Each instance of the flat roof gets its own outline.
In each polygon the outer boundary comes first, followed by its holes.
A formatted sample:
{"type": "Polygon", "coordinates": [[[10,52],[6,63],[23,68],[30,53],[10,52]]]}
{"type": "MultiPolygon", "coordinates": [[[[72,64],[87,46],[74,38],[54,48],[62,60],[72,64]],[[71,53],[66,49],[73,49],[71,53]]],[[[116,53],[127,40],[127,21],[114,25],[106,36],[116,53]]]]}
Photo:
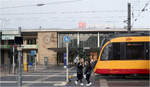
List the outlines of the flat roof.
{"type": "MultiPolygon", "coordinates": [[[[97,29],[93,28],[83,29],[77,29],[79,28],[75,29],[46,29],[42,28],[44,29],[22,29],[22,32],[48,32],[46,31],[55,32],[118,32],[116,31],[120,32],[123,31],[127,31],[127,29],[121,28],[109,28],[103,29],[105,28],[99,29],[101,28],[97,29]]],[[[150,28],[134,28],[132,29],[130,30],[132,31],[150,31],[150,28]]],[[[6,32],[6,31],[8,32],[12,32],[16,31],[17,33],[17,28],[16,30],[6,29],[8,30],[4,29],[6,30],[0,30],[0,32],[6,32]]]]}

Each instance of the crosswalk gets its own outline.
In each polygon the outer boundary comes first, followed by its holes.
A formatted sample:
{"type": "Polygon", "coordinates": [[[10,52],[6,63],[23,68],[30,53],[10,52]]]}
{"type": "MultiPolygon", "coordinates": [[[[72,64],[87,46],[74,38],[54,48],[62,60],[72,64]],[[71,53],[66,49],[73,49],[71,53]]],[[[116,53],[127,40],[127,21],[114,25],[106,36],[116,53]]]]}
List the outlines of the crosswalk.
{"type": "MultiPolygon", "coordinates": [[[[31,73],[33,72],[24,73],[22,76],[22,81],[23,87],[28,87],[32,86],[32,87],[36,86],[35,87],[39,84],[41,85],[41,87],[52,85],[50,86],[64,86],[68,83],[65,82],[66,76],[65,70],[42,70],[44,71],[35,72],[31,73]]],[[[15,81],[18,79],[16,79],[18,75],[14,75],[12,74],[7,76],[1,77],[0,78],[0,83],[1,87],[9,87],[9,84],[10,86],[12,83],[12,86],[11,86],[10,87],[14,86],[17,86],[17,82],[19,81],[15,81]]],[[[76,76],[75,71],[72,70],[70,73],[71,76],[76,76]]],[[[73,69],[72,67],[71,69],[73,69]]]]}

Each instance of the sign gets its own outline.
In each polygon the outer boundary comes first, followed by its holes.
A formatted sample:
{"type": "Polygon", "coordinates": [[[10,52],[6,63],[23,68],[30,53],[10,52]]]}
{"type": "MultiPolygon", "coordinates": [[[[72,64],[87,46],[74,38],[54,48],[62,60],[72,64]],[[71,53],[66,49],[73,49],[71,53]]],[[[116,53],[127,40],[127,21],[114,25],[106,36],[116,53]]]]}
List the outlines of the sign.
{"type": "Polygon", "coordinates": [[[13,35],[2,35],[2,40],[14,40],[15,38],[15,36],[13,35]]]}
{"type": "Polygon", "coordinates": [[[0,49],[6,49],[4,48],[8,49],[12,47],[9,45],[0,45],[0,49]]]}
{"type": "Polygon", "coordinates": [[[37,53],[36,52],[35,50],[31,50],[31,56],[33,56],[37,53]]]}
{"type": "Polygon", "coordinates": [[[82,28],[86,28],[86,23],[84,22],[79,22],[79,28],[84,29],[82,28]]]}
{"type": "Polygon", "coordinates": [[[85,47],[82,49],[90,49],[90,47],[85,47]]]}
{"type": "Polygon", "coordinates": [[[64,36],[64,42],[68,43],[70,41],[70,37],[68,36],[64,36]]]}
{"type": "Polygon", "coordinates": [[[66,53],[64,53],[64,66],[66,66],[66,53]]]}
{"type": "Polygon", "coordinates": [[[1,32],[3,33],[1,34],[5,34],[9,35],[7,34],[12,35],[12,34],[15,35],[19,35],[19,31],[17,30],[11,30],[7,31],[9,30],[5,30],[1,32]]]}
{"type": "Polygon", "coordinates": [[[38,49],[38,45],[22,45],[23,49],[38,49]]]}
{"type": "Polygon", "coordinates": [[[23,45],[23,37],[15,37],[15,44],[21,45],[22,43],[23,45]]]}

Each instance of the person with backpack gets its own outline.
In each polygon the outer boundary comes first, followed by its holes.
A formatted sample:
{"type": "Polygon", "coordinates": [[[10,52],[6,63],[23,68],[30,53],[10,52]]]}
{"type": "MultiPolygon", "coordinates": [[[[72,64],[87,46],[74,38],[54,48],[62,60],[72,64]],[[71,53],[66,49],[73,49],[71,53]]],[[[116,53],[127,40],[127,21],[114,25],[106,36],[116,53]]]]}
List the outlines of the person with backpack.
{"type": "Polygon", "coordinates": [[[83,67],[84,69],[83,62],[83,58],[80,58],[79,61],[79,63],[77,63],[77,80],[75,82],[76,86],[78,83],[78,81],[80,81],[80,85],[83,85],[82,78],[83,80],[83,67]]]}

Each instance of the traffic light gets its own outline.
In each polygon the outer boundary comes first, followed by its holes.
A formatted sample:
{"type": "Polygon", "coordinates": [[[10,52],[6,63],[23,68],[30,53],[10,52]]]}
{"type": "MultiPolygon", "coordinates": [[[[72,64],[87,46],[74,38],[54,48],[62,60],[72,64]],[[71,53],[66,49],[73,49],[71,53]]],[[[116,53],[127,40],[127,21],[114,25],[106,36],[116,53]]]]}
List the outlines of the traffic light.
{"type": "Polygon", "coordinates": [[[15,44],[19,45],[23,44],[23,37],[15,37],[15,44]]]}

